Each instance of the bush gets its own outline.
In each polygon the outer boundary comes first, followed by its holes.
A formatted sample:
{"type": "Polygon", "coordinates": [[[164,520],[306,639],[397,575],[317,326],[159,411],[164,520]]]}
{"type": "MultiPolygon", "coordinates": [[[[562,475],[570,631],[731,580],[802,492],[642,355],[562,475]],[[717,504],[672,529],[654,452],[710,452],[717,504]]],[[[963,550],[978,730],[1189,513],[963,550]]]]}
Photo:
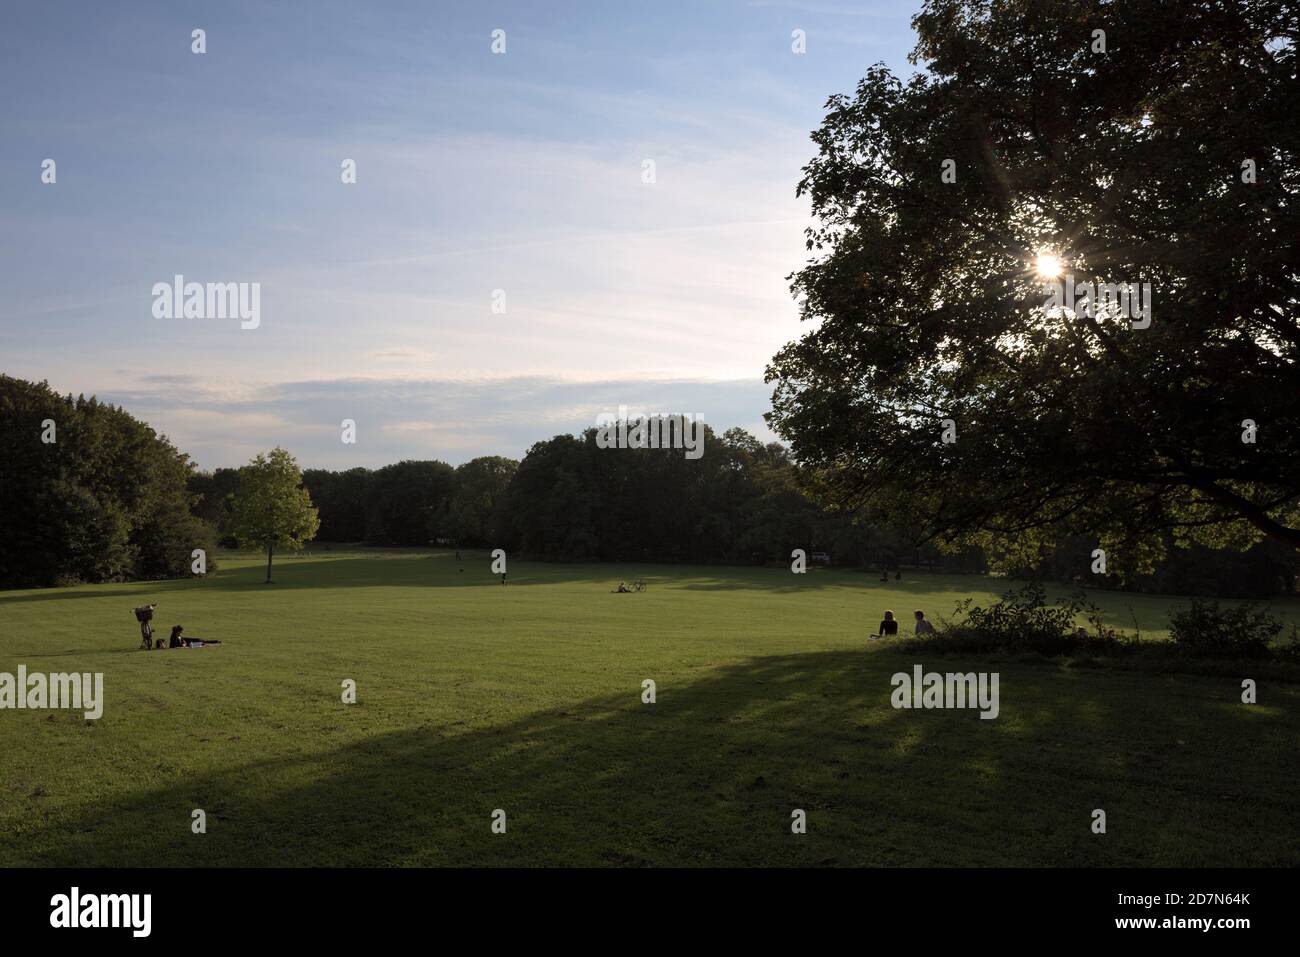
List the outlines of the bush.
{"type": "Polygon", "coordinates": [[[1020,588],[1008,592],[987,608],[973,605],[972,599],[967,599],[957,605],[955,621],[942,623],[941,631],[927,643],[949,650],[1012,652],[1034,652],[1046,655],[1116,653],[1136,644],[1135,640],[1121,635],[1101,623],[1100,610],[1080,592],[1054,605],[1047,604],[1045,589],[1041,583],[1031,582],[1020,588]],[[1092,631],[1079,636],[1075,623],[1081,613],[1094,626],[1092,631]]]}
{"type": "Polygon", "coordinates": [[[1034,581],[1017,590],[1008,592],[987,608],[975,606],[969,598],[958,604],[954,621],[942,621],[938,633],[922,640],[928,648],[940,653],[959,652],[1035,653],[1052,656],[1115,656],[1140,650],[1144,656],[1167,660],[1173,657],[1207,659],[1272,659],[1300,664],[1300,632],[1293,624],[1289,642],[1274,643],[1283,626],[1276,618],[1249,603],[1224,609],[1217,602],[1194,598],[1190,608],[1170,614],[1170,642],[1139,643],[1136,638],[1103,626],[1099,608],[1080,593],[1050,606],[1046,601],[1044,586],[1034,581]],[[1074,623],[1082,613],[1093,627],[1081,635],[1074,623]]]}
{"type": "Polygon", "coordinates": [[[1170,635],[1179,651],[1195,657],[1244,658],[1270,658],[1272,640],[1282,631],[1282,625],[1276,618],[1248,603],[1222,610],[1218,602],[1193,599],[1190,609],[1176,611],[1170,615],[1170,635]]]}

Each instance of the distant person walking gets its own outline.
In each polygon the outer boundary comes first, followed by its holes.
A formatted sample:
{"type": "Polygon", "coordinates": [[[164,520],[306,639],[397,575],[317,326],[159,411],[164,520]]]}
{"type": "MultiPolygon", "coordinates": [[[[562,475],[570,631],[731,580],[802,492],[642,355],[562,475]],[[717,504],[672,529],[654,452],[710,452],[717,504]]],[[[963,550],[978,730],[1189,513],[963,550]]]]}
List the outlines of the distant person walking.
{"type": "Polygon", "coordinates": [[[925,613],[921,610],[915,610],[914,615],[916,620],[915,635],[919,637],[923,635],[934,634],[935,630],[932,624],[925,619],[925,613]]]}

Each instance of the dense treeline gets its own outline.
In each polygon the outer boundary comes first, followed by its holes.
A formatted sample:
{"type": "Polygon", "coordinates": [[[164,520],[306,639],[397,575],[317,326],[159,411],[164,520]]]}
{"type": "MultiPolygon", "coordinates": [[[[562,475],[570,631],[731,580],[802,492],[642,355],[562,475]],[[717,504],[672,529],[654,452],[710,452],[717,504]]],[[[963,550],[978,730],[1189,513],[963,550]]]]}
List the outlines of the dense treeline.
{"type": "Polygon", "coordinates": [[[522,554],[560,561],[764,562],[789,560],[793,548],[829,552],[838,562],[865,565],[932,559],[938,554],[928,550],[918,556],[906,532],[857,524],[851,515],[826,512],[814,505],[799,488],[795,469],[785,449],[776,443],[765,445],[741,429],[730,429],[720,437],[706,429],[703,457],[689,461],[680,450],[598,448],[593,429],[581,436],[559,436],[532,446],[507,491],[497,526],[500,538],[522,554]]]}
{"type": "MultiPolygon", "coordinates": [[[[318,541],[386,546],[504,548],[513,556],[555,561],[624,561],[716,563],[788,563],[794,548],[829,553],[834,563],[875,569],[933,565],[956,571],[985,572],[990,564],[978,546],[951,555],[918,543],[915,530],[893,525],[888,515],[874,519],[818,507],[819,494],[780,443],[765,444],[739,428],[717,435],[706,428],[704,456],[689,460],[680,449],[598,448],[594,430],[535,443],[521,462],[491,455],[454,467],[440,461],[405,461],[377,469],[305,470],[301,482],[319,512],[318,541]]],[[[0,376],[0,587],[187,576],[194,548],[236,545],[231,510],[240,486],[240,469],[197,472],[186,456],[126,412],[93,399],[61,397],[46,386],[0,376]],[[53,423],[54,434],[42,442],[45,422],[53,423]]],[[[1142,567],[1126,568],[1124,555],[1111,555],[1111,576],[1091,573],[1094,538],[1073,535],[1038,562],[997,566],[1017,577],[1156,592],[1259,598],[1295,589],[1297,552],[1266,541],[1242,553],[1195,545],[1142,567]]]]}
{"type": "MultiPolygon", "coordinates": [[[[490,546],[495,541],[497,508],[518,464],[512,460],[493,456],[477,458],[457,468],[440,461],[404,461],[375,470],[359,467],[343,471],[307,469],[302,472],[303,484],[319,511],[320,527],[316,539],[323,542],[360,543],[376,546],[424,546],[440,541],[474,547],[490,546]]],[[[234,546],[228,534],[230,507],[239,482],[239,469],[219,469],[214,472],[196,474],[189,485],[198,498],[194,511],[220,528],[222,545],[234,546]]]]}
{"type": "MultiPolygon", "coordinates": [[[[720,437],[706,430],[706,455],[689,461],[680,450],[598,449],[592,430],[582,436],[562,435],[533,445],[521,464],[502,457],[480,457],[455,468],[439,461],[406,461],[378,469],[304,470],[303,483],[321,514],[318,540],[384,546],[423,546],[435,543],[469,547],[500,547],[521,557],[560,561],[755,562],[788,561],[793,548],[829,552],[837,563],[892,566],[940,560],[935,549],[914,547],[907,531],[868,526],[847,515],[822,511],[799,487],[796,470],[782,445],[761,443],[743,430],[733,428],[720,437]]],[[[199,497],[195,512],[225,528],[223,517],[239,480],[237,471],[224,469],[194,477],[190,487],[199,497]]],[[[947,557],[946,565],[981,571],[981,556],[947,557]]]]}
{"type": "MultiPolygon", "coordinates": [[[[498,456],[477,458],[456,468],[437,461],[406,461],[378,469],[304,470],[303,481],[320,513],[319,540],[389,546],[421,546],[439,542],[469,547],[501,547],[521,556],[568,561],[641,559],[658,561],[739,562],[778,560],[795,547],[832,551],[861,564],[903,553],[906,536],[867,531],[845,517],[823,514],[796,488],[794,468],[780,445],[765,446],[737,428],[720,439],[707,432],[708,455],[688,462],[679,450],[597,449],[591,432],[581,437],[563,435],[534,445],[521,464],[498,456]]],[[[199,497],[196,513],[224,528],[224,516],[239,479],[236,469],[194,476],[190,487],[199,497]]]]}
{"type": "MultiPolygon", "coordinates": [[[[558,561],[633,561],[715,563],[788,562],[793,548],[829,553],[834,564],[893,569],[921,565],[970,572],[989,571],[989,563],[980,547],[943,555],[932,545],[917,545],[915,530],[822,508],[782,444],[763,444],[740,428],[718,435],[706,429],[705,455],[692,461],[679,450],[598,448],[593,429],[580,436],[562,435],[534,444],[521,463],[498,457],[478,458],[457,468],[435,461],[407,461],[376,470],[305,470],[303,480],[322,516],[318,540],[376,545],[498,547],[521,557],[558,561]]],[[[1293,590],[1299,563],[1295,551],[1264,541],[1244,553],[1198,546],[1169,550],[1167,557],[1144,569],[1126,567],[1123,554],[1112,556],[1111,575],[1092,573],[1094,539],[1079,535],[1064,539],[1040,561],[998,566],[1015,577],[1162,593],[1262,597],[1293,590]]],[[[228,495],[237,472],[196,477],[193,488],[228,495]]],[[[220,511],[207,502],[198,507],[206,518],[220,511]]]]}
{"type": "Polygon", "coordinates": [[[120,580],[171,578],[190,574],[193,549],[211,550],[215,544],[212,526],[192,513],[187,481],[195,470],[189,458],[162,436],[121,409],[86,397],[60,396],[48,386],[0,375],[0,550],[0,587],[31,587],[120,580]]]}

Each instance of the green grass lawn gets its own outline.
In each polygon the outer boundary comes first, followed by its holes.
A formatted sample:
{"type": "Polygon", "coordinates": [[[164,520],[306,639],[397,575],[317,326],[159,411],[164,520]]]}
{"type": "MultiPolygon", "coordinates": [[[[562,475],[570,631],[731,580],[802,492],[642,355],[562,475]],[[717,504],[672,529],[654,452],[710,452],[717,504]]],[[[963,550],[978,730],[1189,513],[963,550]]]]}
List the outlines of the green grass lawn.
{"type": "MultiPolygon", "coordinates": [[[[227,554],[209,579],[0,593],[0,672],[104,672],[106,711],[96,723],[68,711],[0,711],[0,865],[1294,865],[1300,862],[1300,685],[1260,679],[1258,705],[1241,705],[1239,678],[1088,669],[1040,659],[920,658],[927,670],[1000,672],[999,719],[979,720],[976,711],[894,710],[889,678],[918,661],[899,647],[864,641],[887,607],[909,624],[912,608],[945,615],[961,597],[989,598],[1005,588],[998,579],[920,574],[887,585],[858,572],[659,566],[510,564],[510,585],[501,588],[482,553],[469,558],[462,573],[449,553],[314,551],[276,562],[276,585],[265,585],[259,559],[227,554]],[[142,652],[132,606],[157,601],[156,634],[179,622],[194,636],[222,639],[219,649],[142,652]],[[619,578],[648,580],[644,594],[609,594],[619,578]],[[808,834],[789,832],[794,808],[807,811],[808,834]],[[1107,834],[1089,831],[1094,807],[1107,811],[1107,834]],[[207,834],[190,833],[194,808],[207,811],[207,834]],[[341,703],[342,680],[357,681],[358,703],[341,703]],[[490,833],[491,813],[506,810],[507,834],[490,833]],[[657,682],[657,703],[641,704],[641,682],[657,682]]],[[[1095,593],[1114,624],[1162,638],[1171,598],[1095,593]]],[[[1293,601],[1274,611],[1300,621],[1293,601]]]]}

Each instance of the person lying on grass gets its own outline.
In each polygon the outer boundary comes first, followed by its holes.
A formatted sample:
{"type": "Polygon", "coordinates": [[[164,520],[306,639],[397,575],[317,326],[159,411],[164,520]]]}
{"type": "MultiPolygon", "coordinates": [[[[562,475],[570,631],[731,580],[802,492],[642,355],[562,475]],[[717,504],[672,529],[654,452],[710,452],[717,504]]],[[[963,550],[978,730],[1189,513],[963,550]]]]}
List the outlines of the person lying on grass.
{"type": "Polygon", "coordinates": [[[220,645],[221,641],[183,637],[184,627],[176,624],[172,629],[170,637],[167,641],[158,640],[154,646],[156,649],[173,648],[200,648],[206,645],[220,645]]]}

